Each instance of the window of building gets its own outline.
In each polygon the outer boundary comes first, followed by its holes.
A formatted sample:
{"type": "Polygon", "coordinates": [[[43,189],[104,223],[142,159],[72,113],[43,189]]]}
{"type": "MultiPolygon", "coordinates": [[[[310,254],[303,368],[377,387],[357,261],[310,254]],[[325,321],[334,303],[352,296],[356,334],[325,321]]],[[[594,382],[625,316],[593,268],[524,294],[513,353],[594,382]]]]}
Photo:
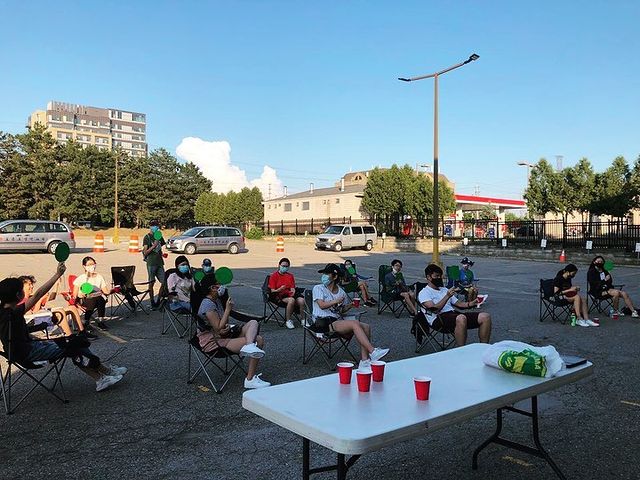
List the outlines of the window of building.
{"type": "Polygon", "coordinates": [[[307,202],[302,202],[302,210],[309,210],[310,206],[310,202],[306,201],[307,202]]]}
{"type": "Polygon", "coordinates": [[[323,200],[323,205],[326,205],[327,201],[325,200],[323,200]]]}
{"type": "Polygon", "coordinates": [[[133,118],[132,116],[133,121],[140,122],[145,122],[145,115],[141,114],[133,114],[133,118]]]}
{"type": "Polygon", "coordinates": [[[284,211],[287,212],[291,212],[292,210],[292,204],[290,203],[285,203],[284,206],[284,211]]]}
{"type": "Polygon", "coordinates": [[[336,204],[339,204],[340,203],[340,199],[338,198],[336,198],[335,201],[336,204]]]}
{"type": "Polygon", "coordinates": [[[355,176],[354,180],[362,180],[362,176],[360,175],[356,175],[358,176],[355,176]]]}
{"type": "Polygon", "coordinates": [[[269,209],[271,209],[271,205],[269,203],[268,208],[269,209]]]}

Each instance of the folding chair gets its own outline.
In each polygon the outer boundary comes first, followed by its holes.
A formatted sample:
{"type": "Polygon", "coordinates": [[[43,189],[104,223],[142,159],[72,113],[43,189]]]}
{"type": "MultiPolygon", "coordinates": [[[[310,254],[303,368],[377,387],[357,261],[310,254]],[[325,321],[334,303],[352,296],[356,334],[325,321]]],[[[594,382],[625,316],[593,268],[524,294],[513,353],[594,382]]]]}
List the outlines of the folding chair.
{"type": "MultiPolygon", "coordinates": [[[[201,329],[208,328],[204,320],[194,315],[191,320],[190,329],[192,333],[188,342],[189,346],[188,369],[188,378],[187,383],[191,384],[200,373],[204,374],[215,393],[221,393],[236,371],[242,371],[246,376],[243,359],[240,355],[223,347],[219,346],[212,352],[208,353],[204,351],[200,346],[197,334],[197,327],[199,323],[201,329]],[[224,376],[224,381],[217,385],[213,380],[207,367],[212,367],[224,376]],[[192,357],[196,357],[197,367],[191,375],[192,357]]],[[[231,316],[242,321],[246,321],[259,318],[250,315],[232,311],[231,316]]],[[[228,293],[221,300],[224,306],[228,298],[228,293]]]]}
{"type": "MultiPolygon", "coordinates": [[[[613,298],[609,295],[602,296],[598,296],[593,292],[597,292],[597,289],[593,289],[589,283],[587,297],[588,313],[590,313],[597,310],[598,313],[608,313],[613,307],[613,298]],[[603,309],[603,303],[605,304],[603,309]]],[[[620,290],[625,287],[623,285],[613,285],[613,288],[620,290]]]]}
{"type": "Polygon", "coordinates": [[[408,309],[401,296],[388,289],[384,282],[385,275],[393,270],[390,265],[380,265],[378,269],[378,298],[377,313],[380,314],[388,309],[398,319],[404,310],[408,312],[408,309]]]}
{"type": "Polygon", "coordinates": [[[312,311],[313,313],[313,295],[312,290],[307,289],[304,293],[305,303],[305,320],[303,323],[303,356],[302,363],[306,364],[317,354],[322,352],[324,360],[330,370],[335,370],[336,366],[332,359],[344,352],[356,363],[358,362],[357,358],[349,348],[352,336],[343,336],[335,332],[318,332],[313,322],[312,311]]]}
{"type": "MultiPolygon", "coordinates": [[[[57,399],[64,403],[68,403],[64,391],[60,375],[64,366],[67,357],[62,356],[57,359],[49,361],[49,366],[37,365],[28,361],[15,359],[11,354],[11,340],[12,332],[11,325],[9,325],[9,344],[8,351],[0,351],[0,356],[2,356],[7,360],[6,371],[3,371],[3,367],[0,362],[0,387],[6,414],[12,414],[22,402],[28,398],[37,387],[41,387],[57,399]],[[15,386],[23,378],[30,378],[34,383],[20,399],[17,403],[12,404],[12,391],[15,386]],[[52,374],[53,384],[50,386],[44,383],[52,374]],[[31,372],[36,371],[42,371],[41,376],[31,372]],[[60,394],[55,390],[59,384],[60,394]],[[12,371],[14,367],[18,370],[14,374],[12,371]]],[[[46,329],[47,324],[38,324],[29,329],[32,332],[42,329],[46,329]]]]}
{"type": "MultiPolygon", "coordinates": [[[[270,275],[267,275],[262,285],[262,289],[263,305],[264,303],[262,321],[266,323],[273,318],[276,322],[279,327],[285,326],[286,320],[284,313],[280,311],[281,308],[286,309],[286,304],[281,301],[276,303],[271,298],[269,284],[270,275]]],[[[296,287],[296,295],[302,294],[306,289],[296,287]]],[[[297,320],[299,320],[299,316],[296,310],[294,308],[293,317],[297,320]]]]}
{"type": "MultiPolygon", "coordinates": [[[[445,268],[447,281],[446,284],[446,288],[449,289],[455,286],[457,287],[461,285],[459,280],[460,276],[460,267],[457,265],[452,265],[445,268]]],[[[473,276],[473,280],[472,285],[477,289],[477,283],[480,279],[476,278],[472,271],[469,270],[473,276]]],[[[464,300],[467,301],[469,300],[468,293],[465,288],[464,293],[459,294],[464,296],[464,300]]],[[[463,289],[465,287],[460,287],[463,289]]]]}
{"type": "Polygon", "coordinates": [[[183,338],[190,329],[192,318],[192,311],[182,308],[173,311],[170,306],[169,292],[167,285],[167,278],[178,270],[174,268],[166,271],[164,279],[161,286],[159,294],[160,308],[162,312],[162,327],[161,334],[165,335],[172,327],[179,338],[183,338]]]}
{"type": "MultiPolygon", "coordinates": [[[[415,337],[416,343],[415,353],[419,353],[426,345],[430,345],[433,351],[445,350],[455,344],[455,338],[452,331],[444,328],[440,329],[436,329],[429,324],[422,310],[424,307],[418,305],[418,313],[414,317],[412,322],[411,333],[415,337]]],[[[415,285],[417,299],[421,290],[428,285],[425,283],[417,282],[415,285]]]]}
{"type": "Polygon", "coordinates": [[[566,322],[572,310],[572,304],[565,299],[558,298],[555,294],[554,290],[553,279],[540,279],[539,296],[540,294],[539,313],[539,321],[541,322],[548,318],[549,318],[553,321],[559,321],[563,324],[566,322]],[[560,314],[556,313],[559,308],[560,314]]]}
{"type": "Polygon", "coordinates": [[[149,292],[148,287],[151,282],[146,282],[134,283],[135,272],[136,266],[121,266],[111,267],[112,283],[112,287],[119,287],[111,296],[111,307],[112,315],[116,315],[122,306],[127,310],[127,318],[131,315],[135,315],[138,309],[142,310],[145,314],[149,314],[142,304],[144,299],[149,296],[149,292]],[[137,285],[146,287],[141,291],[137,290],[137,285]],[[129,305],[132,300],[135,306],[129,305]],[[117,302],[117,304],[114,311],[114,302],[117,302]]]}

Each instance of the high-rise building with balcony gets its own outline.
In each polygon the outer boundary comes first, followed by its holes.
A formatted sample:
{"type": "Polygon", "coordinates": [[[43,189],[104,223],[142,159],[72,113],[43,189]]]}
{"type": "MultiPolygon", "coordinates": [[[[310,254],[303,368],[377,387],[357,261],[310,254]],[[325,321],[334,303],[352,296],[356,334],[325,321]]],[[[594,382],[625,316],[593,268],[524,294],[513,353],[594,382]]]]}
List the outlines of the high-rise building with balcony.
{"type": "Polygon", "coordinates": [[[148,146],[146,142],[146,114],[133,112],[112,108],[100,108],[54,101],[49,101],[46,110],[37,110],[30,115],[26,127],[31,128],[37,123],[42,124],[60,144],[72,140],[82,145],[94,145],[101,149],[106,149],[110,150],[118,148],[134,156],[146,156],[148,152],[148,146]]]}

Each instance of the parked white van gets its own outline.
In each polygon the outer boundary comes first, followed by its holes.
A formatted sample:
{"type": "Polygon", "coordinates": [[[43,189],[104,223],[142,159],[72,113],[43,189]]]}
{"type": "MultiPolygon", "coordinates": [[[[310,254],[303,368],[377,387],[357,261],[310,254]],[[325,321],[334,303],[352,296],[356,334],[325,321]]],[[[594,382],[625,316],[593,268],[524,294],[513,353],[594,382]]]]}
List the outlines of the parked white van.
{"type": "Polygon", "coordinates": [[[333,250],[338,252],[346,248],[363,248],[369,252],[377,242],[377,233],[376,228],[372,225],[330,225],[322,234],[317,237],[315,245],[317,249],[333,250]]]}

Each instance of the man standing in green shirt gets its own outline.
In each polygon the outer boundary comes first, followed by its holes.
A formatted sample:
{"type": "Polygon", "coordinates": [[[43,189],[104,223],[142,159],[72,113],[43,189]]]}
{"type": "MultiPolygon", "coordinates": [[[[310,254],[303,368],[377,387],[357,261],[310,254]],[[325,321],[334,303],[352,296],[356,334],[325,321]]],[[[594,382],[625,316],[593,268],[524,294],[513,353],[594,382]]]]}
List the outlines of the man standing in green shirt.
{"type": "Polygon", "coordinates": [[[158,308],[160,299],[156,302],[154,299],[153,287],[156,279],[162,284],[165,276],[164,267],[164,262],[162,252],[162,246],[166,243],[160,232],[159,222],[156,220],[150,221],[150,232],[146,234],[143,240],[143,246],[142,253],[147,266],[150,300],[153,310],[158,308]]]}

